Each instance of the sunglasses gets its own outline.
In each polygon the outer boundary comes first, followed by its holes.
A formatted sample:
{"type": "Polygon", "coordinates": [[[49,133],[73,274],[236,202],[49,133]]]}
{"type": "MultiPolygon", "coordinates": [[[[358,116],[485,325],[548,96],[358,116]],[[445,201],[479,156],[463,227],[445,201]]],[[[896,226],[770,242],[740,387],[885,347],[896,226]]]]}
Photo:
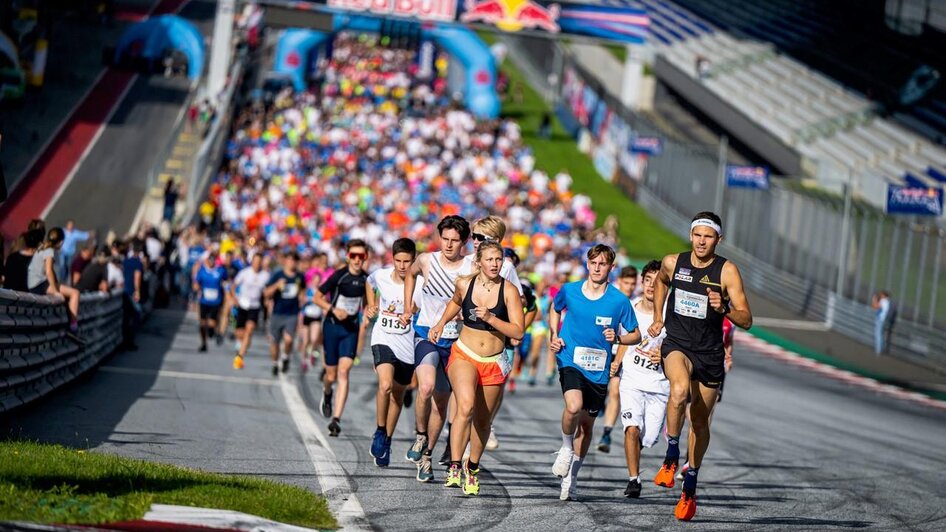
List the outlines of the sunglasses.
{"type": "Polygon", "coordinates": [[[472,237],[474,241],[478,242],[491,241],[495,241],[498,239],[491,237],[487,236],[480,233],[472,233],[472,237]]]}
{"type": "Polygon", "coordinates": [[[367,257],[367,253],[348,253],[348,258],[352,260],[365,260],[367,257]]]}

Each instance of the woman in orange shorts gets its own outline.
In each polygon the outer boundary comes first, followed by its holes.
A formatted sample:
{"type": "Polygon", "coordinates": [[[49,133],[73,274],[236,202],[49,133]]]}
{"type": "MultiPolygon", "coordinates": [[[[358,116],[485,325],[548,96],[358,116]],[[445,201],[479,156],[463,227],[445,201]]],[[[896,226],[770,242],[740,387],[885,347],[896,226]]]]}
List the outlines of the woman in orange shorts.
{"type": "Polygon", "coordinates": [[[437,342],[445,324],[453,320],[461,310],[464,324],[458,339],[453,345],[447,367],[447,372],[457,404],[450,436],[451,461],[444,487],[462,487],[466,495],[479,495],[479,462],[489,435],[492,418],[499,405],[505,382],[511,368],[511,362],[505,355],[505,339],[522,339],[524,331],[523,309],[518,292],[514,285],[500,276],[504,258],[502,246],[492,241],[484,241],[478,247],[476,254],[478,273],[457,280],[455,292],[439,322],[429,330],[429,341],[437,342]],[[461,482],[461,456],[469,442],[471,449],[469,461],[462,469],[465,474],[461,482]]]}

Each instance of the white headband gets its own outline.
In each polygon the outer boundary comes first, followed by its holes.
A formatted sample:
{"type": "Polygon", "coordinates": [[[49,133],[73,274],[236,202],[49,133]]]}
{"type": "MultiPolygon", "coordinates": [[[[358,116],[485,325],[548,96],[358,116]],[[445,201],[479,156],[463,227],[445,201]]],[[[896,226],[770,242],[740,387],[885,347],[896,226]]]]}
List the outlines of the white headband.
{"type": "Polygon", "coordinates": [[[695,228],[699,226],[703,226],[708,227],[715,230],[719,236],[722,236],[722,232],[721,228],[718,224],[713,221],[709,219],[702,218],[695,220],[691,223],[691,231],[695,228]]]}

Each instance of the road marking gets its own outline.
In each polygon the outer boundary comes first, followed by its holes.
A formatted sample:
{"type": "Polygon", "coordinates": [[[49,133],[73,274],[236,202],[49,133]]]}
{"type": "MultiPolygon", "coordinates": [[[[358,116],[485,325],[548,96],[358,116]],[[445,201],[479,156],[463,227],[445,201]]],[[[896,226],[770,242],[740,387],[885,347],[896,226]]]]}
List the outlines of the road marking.
{"type": "Polygon", "coordinates": [[[370,530],[371,528],[358,497],[353,492],[346,473],[329,445],[328,441],[316,424],[297,389],[285,375],[280,375],[279,382],[290,414],[302,439],[316,472],[323,495],[327,498],[329,506],[343,530],[370,530]]]}
{"type": "Polygon", "coordinates": [[[275,386],[279,384],[275,380],[208,374],[164,370],[155,370],[139,368],[132,368],[112,366],[102,366],[98,369],[105,372],[123,374],[155,376],[196,380],[233,383],[240,384],[251,384],[267,386],[275,386]]]}
{"type": "Polygon", "coordinates": [[[805,320],[799,320],[759,317],[753,317],[753,324],[765,327],[770,327],[784,329],[819,331],[826,331],[829,329],[826,323],[822,322],[817,322],[805,320]]]}

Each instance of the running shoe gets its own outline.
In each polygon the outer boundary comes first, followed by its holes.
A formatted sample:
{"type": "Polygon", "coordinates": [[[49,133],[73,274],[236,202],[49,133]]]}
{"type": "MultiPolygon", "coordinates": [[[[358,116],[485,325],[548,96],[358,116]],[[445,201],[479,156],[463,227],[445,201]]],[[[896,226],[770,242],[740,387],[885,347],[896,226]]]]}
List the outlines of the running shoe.
{"type": "Polygon", "coordinates": [[[353,360],[353,365],[355,366],[359,366],[361,362],[360,357],[361,356],[355,356],[353,360]]]}
{"type": "Polygon", "coordinates": [[[405,456],[406,460],[415,463],[415,464],[419,462],[427,449],[427,445],[428,441],[427,436],[416,434],[415,441],[408,450],[405,456]]]}
{"type": "Polygon", "coordinates": [[[514,378],[510,378],[508,384],[508,390],[510,394],[515,394],[516,390],[516,381],[514,378]]]}
{"type": "Polygon", "coordinates": [[[465,469],[464,472],[463,494],[467,495],[471,495],[475,496],[479,494],[479,486],[478,479],[479,469],[473,470],[465,469]]]}
{"type": "Polygon", "coordinates": [[[681,494],[681,496],[675,508],[675,516],[678,520],[685,521],[691,520],[696,515],[696,500],[695,493],[688,493],[685,489],[681,494]]]}
{"type": "Polygon", "coordinates": [[[290,359],[291,358],[287,357],[281,360],[281,369],[282,373],[287,373],[289,369],[290,363],[290,359]]]}
{"type": "Polygon", "coordinates": [[[667,457],[654,479],[655,484],[663,487],[672,488],[675,484],[674,476],[678,468],[678,461],[667,457]]]}
{"type": "Polygon", "coordinates": [[[272,367],[272,376],[276,377],[277,376],[279,375],[279,367],[278,365],[274,363],[272,367]]]}
{"type": "Polygon", "coordinates": [[[558,477],[564,478],[569,475],[570,470],[574,456],[574,453],[572,448],[563,445],[558,452],[554,463],[552,467],[552,472],[558,477]]]}
{"type": "Polygon", "coordinates": [[[320,405],[320,409],[323,417],[328,418],[331,416],[332,410],[332,403],[333,395],[331,391],[323,394],[322,399],[320,405]]]}
{"type": "Polygon", "coordinates": [[[333,419],[328,425],[329,435],[332,437],[337,437],[341,431],[340,425],[338,420],[333,419]]]}
{"type": "Polygon", "coordinates": [[[233,369],[240,370],[244,369],[244,364],[243,357],[239,355],[236,355],[233,360],[233,369]]]}
{"type": "Polygon", "coordinates": [[[208,351],[207,345],[206,344],[202,344],[197,351],[203,353],[208,351]]]}
{"type": "Polygon", "coordinates": [[[419,462],[417,462],[417,473],[416,478],[418,482],[428,483],[432,481],[434,477],[432,470],[432,464],[431,455],[423,454],[419,462]]]}
{"type": "Polygon", "coordinates": [[[577,484],[577,478],[569,474],[568,474],[562,478],[560,495],[560,500],[565,501],[578,501],[577,484]]]}
{"type": "Polygon", "coordinates": [[[314,366],[315,361],[320,358],[321,354],[318,350],[313,350],[310,356],[311,362],[314,366]]]}
{"type": "Polygon", "coordinates": [[[612,441],[610,433],[604,433],[601,438],[596,448],[601,452],[605,453],[609,453],[612,441]]]}
{"type": "Polygon", "coordinates": [[[537,381],[535,376],[530,376],[528,379],[528,384],[531,388],[532,387],[536,386],[537,381]]]}
{"type": "Polygon", "coordinates": [[[377,429],[374,434],[372,440],[369,452],[372,457],[375,458],[379,457],[383,451],[384,446],[386,437],[385,430],[377,429]]]}
{"type": "Polygon", "coordinates": [[[546,376],[546,382],[547,386],[552,386],[554,382],[555,373],[548,373],[546,376]]]}
{"type": "Polygon", "coordinates": [[[461,469],[456,463],[450,466],[447,472],[446,481],[445,479],[444,487],[448,488],[455,487],[461,487],[462,483],[461,474],[461,469]]]}
{"type": "Polygon", "coordinates": [[[642,488],[642,484],[639,478],[631,482],[630,479],[624,492],[625,497],[630,498],[639,498],[642,488]]]}
{"type": "Polygon", "coordinates": [[[449,442],[446,443],[445,448],[438,461],[439,465],[448,465],[451,460],[451,456],[449,442]]]}
{"type": "Polygon", "coordinates": [[[675,476],[676,480],[683,480],[686,473],[689,469],[689,464],[690,463],[686,462],[684,464],[679,470],[675,476]]]}
{"type": "Polygon", "coordinates": [[[383,441],[381,452],[375,457],[374,462],[376,466],[381,467],[387,467],[390,462],[390,441],[386,436],[383,441]]]}
{"type": "Polygon", "coordinates": [[[225,340],[224,336],[220,334],[217,334],[215,338],[215,342],[218,347],[223,345],[223,344],[225,340]]]}
{"type": "Polygon", "coordinates": [[[309,362],[307,358],[304,358],[301,365],[301,370],[303,374],[307,374],[307,373],[309,369],[309,362]]]}
{"type": "Polygon", "coordinates": [[[490,434],[487,441],[485,445],[485,449],[490,451],[495,450],[499,448],[499,443],[496,437],[495,432],[491,426],[490,434]]]}

